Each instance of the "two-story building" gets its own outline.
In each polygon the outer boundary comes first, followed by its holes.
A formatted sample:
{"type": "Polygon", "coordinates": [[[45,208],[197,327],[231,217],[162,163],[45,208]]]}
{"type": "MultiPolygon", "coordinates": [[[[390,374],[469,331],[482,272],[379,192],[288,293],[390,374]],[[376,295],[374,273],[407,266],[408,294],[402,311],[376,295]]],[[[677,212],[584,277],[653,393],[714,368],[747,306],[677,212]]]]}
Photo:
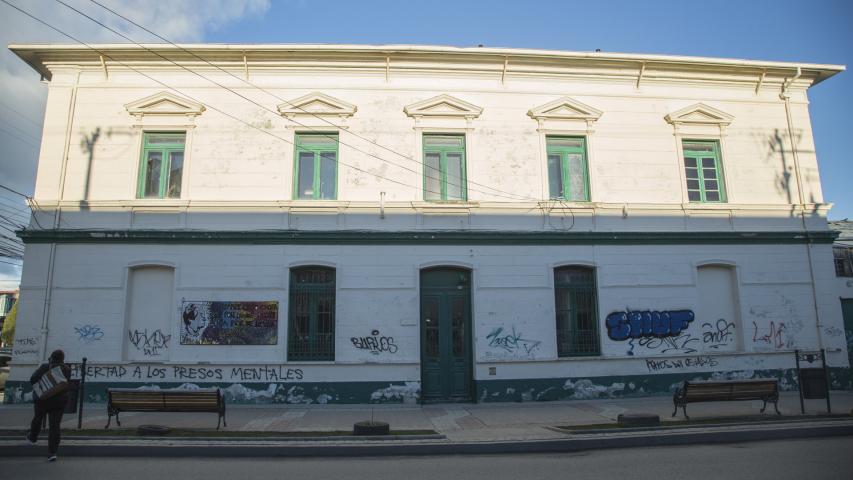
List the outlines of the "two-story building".
{"type": "Polygon", "coordinates": [[[88,399],[103,399],[104,387],[173,388],[220,385],[231,402],[327,403],[545,400],[661,393],[684,379],[778,377],[785,389],[793,386],[794,349],[826,349],[833,368],[849,368],[832,259],[833,232],[828,229],[809,117],[807,89],[843,70],[841,66],[687,57],[489,48],[320,45],[14,45],[9,48],[44,77],[49,89],[31,223],[22,234],[26,249],[8,402],[29,398],[28,374],[54,349],[61,348],[72,363],[88,358],[88,399]]]}

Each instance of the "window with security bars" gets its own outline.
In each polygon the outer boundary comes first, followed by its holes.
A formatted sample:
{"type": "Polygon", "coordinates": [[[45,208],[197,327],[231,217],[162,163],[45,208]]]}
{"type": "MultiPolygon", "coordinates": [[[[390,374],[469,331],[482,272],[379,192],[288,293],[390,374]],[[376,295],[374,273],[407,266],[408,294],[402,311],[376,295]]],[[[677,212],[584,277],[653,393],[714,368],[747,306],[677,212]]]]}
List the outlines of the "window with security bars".
{"type": "Polygon", "coordinates": [[[288,361],[332,361],[336,358],[334,354],[335,306],[335,270],[331,268],[311,266],[291,269],[290,279],[289,308],[288,361]]]}
{"type": "Polygon", "coordinates": [[[554,199],[562,199],[572,201],[589,201],[588,172],[585,141],[584,137],[570,137],[548,136],[546,139],[549,187],[549,198],[554,199]]]}
{"type": "Polygon", "coordinates": [[[295,139],[296,159],[294,181],[294,197],[298,199],[333,200],[337,197],[337,191],[338,137],[338,133],[298,133],[295,139]]]}
{"type": "Polygon", "coordinates": [[[833,247],[834,260],[836,275],[838,277],[853,277],[853,248],[847,247],[833,247]]]}
{"type": "Polygon", "coordinates": [[[685,141],[683,143],[683,152],[688,198],[690,202],[726,202],[726,197],[721,160],[719,150],[719,144],[715,141],[685,141]]]}
{"type": "Polygon", "coordinates": [[[182,132],[146,132],[143,137],[143,145],[137,194],[138,198],[180,198],[186,134],[182,132]]]}
{"type": "Polygon", "coordinates": [[[595,272],[593,268],[578,266],[557,267],[554,271],[556,307],[557,344],[559,357],[600,355],[597,322],[597,298],[595,278],[595,272]]]}

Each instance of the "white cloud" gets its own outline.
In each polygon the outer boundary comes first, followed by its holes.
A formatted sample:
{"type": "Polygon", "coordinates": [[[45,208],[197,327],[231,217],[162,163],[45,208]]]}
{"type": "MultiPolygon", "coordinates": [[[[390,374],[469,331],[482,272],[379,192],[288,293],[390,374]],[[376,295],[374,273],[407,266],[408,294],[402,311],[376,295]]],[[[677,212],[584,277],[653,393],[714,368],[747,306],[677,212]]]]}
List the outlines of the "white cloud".
{"type": "MultiPolygon", "coordinates": [[[[0,2],[0,44],[4,47],[0,56],[0,83],[3,93],[0,97],[0,183],[29,195],[33,190],[47,89],[33,70],[5,47],[9,44],[34,43],[73,43],[73,41],[0,2]]],[[[264,15],[270,8],[270,0],[97,0],[108,7],[174,42],[203,42],[206,33],[247,17],[264,15]]],[[[53,0],[8,0],[31,14],[85,42],[98,43],[126,43],[126,40],[53,0]]],[[[62,0],[136,41],[158,43],[163,42],[87,0],[62,0]]],[[[0,262],[0,288],[6,288],[20,279],[20,268],[0,262]]],[[[23,205],[23,199],[0,191],[0,203],[23,205]]]]}

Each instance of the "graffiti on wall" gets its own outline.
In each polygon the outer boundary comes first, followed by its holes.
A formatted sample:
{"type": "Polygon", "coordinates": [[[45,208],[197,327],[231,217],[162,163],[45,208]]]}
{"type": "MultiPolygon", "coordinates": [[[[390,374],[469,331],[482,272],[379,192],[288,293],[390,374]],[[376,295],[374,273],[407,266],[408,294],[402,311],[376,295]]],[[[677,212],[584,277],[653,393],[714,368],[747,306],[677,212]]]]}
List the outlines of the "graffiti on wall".
{"type": "Polygon", "coordinates": [[[182,345],[275,345],[277,341],[278,313],[278,301],[252,302],[189,301],[183,300],[181,314],[182,321],[180,341],[182,345]]]}
{"type": "Polygon", "coordinates": [[[172,336],[163,333],[160,329],[155,330],[149,333],[147,329],[143,330],[134,329],[128,331],[129,339],[132,345],[138,350],[142,351],[145,356],[160,356],[167,347],[172,336]]]}
{"type": "Polygon", "coordinates": [[[355,348],[368,351],[374,355],[378,355],[383,352],[394,354],[398,351],[398,347],[395,343],[394,338],[389,336],[380,336],[379,330],[375,329],[371,331],[371,336],[355,337],[351,337],[351,341],[355,348]]]}
{"type": "Polygon", "coordinates": [[[628,340],[630,348],[627,355],[634,355],[634,348],[637,346],[663,353],[675,353],[686,354],[695,353],[700,340],[685,332],[695,316],[692,310],[643,311],[633,310],[611,312],[605,319],[608,336],[611,340],[620,341],[628,340]]]}
{"type": "Polygon", "coordinates": [[[647,359],[645,361],[648,372],[655,372],[665,370],[678,370],[688,368],[717,367],[718,363],[717,360],[710,356],[696,356],[696,357],[673,359],[660,359],[662,360],[647,359]]]}
{"type": "Polygon", "coordinates": [[[33,337],[16,337],[13,346],[13,356],[38,355],[40,352],[38,348],[40,337],[37,336],[33,337]]]}
{"type": "MultiPolygon", "coordinates": [[[[301,368],[292,368],[280,365],[239,366],[225,367],[212,367],[192,365],[172,365],[168,366],[158,365],[95,365],[89,364],[86,368],[86,374],[87,380],[132,380],[195,381],[243,381],[262,382],[301,381],[306,376],[301,368]]],[[[72,364],[72,378],[80,378],[80,364],[72,364]]]]}
{"type": "Polygon", "coordinates": [[[489,348],[499,349],[508,354],[515,355],[531,356],[540,346],[542,342],[538,340],[524,339],[520,331],[516,331],[515,326],[512,326],[510,331],[505,331],[503,327],[496,327],[486,336],[489,348]]]}
{"type": "Polygon", "coordinates": [[[754,332],[752,341],[755,343],[760,343],[770,345],[776,348],[792,347],[792,346],[782,338],[787,328],[784,322],[781,322],[777,325],[774,321],[770,321],[769,325],[764,328],[760,328],[757,323],[753,321],[754,332]]]}
{"type": "Polygon", "coordinates": [[[702,340],[706,348],[713,349],[719,349],[727,347],[735,341],[735,324],[724,319],[718,319],[715,323],[707,322],[702,324],[702,340]]]}
{"type": "Polygon", "coordinates": [[[75,332],[78,336],[78,340],[88,344],[102,339],[104,335],[103,330],[99,326],[95,325],[84,325],[73,327],[75,332]]]}

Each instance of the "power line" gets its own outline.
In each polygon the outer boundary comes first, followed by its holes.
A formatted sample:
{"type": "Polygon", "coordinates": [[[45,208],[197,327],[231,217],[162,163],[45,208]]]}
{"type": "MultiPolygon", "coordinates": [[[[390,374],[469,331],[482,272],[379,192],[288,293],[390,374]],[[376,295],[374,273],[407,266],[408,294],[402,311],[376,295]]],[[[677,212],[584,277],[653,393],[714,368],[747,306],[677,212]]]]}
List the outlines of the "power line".
{"type": "Polygon", "coordinates": [[[41,127],[42,125],[41,123],[34,120],[25,114],[21,112],[10,106],[1,100],[0,101],[0,106],[1,106],[17,114],[26,120],[27,120],[37,127],[41,127]]]}
{"type": "MultiPolygon", "coordinates": [[[[55,0],[59,3],[82,16],[121,37],[131,42],[162,59],[199,77],[210,82],[218,87],[228,91],[261,108],[268,111],[278,118],[281,118],[280,113],[247,97],[228,87],[164,56],[136,41],[124,34],[108,26],[96,19],[61,0],[55,0]]],[[[385,163],[393,165],[416,174],[421,174],[421,172],[380,157],[357,147],[337,139],[338,143],[385,163]]],[[[469,190],[491,195],[507,198],[513,200],[520,200],[526,197],[519,195],[510,193],[511,196],[503,195],[490,192],[486,192],[475,189],[468,189],[466,185],[459,184],[446,180],[444,181],[451,185],[469,190]]],[[[190,52],[190,54],[234,77],[234,75],[209,62],[201,57],[190,52]]],[[[438,172],[439,177],[434,177],[423,172],[426,177],[431,179],[440,180],[441,170],[434,167],[428,167],[438,172]]],[[[305,128],[312,128],[293,119],[289,120],[305,128]]],[[[120,17],[143,29],[145,28],[124,17],[120,17]]],[[[276,98],[291,105],[291,103],[272,94],[276,98]]],[[[323,120],[339,129],[340,127],[328,121],[323,120]]],[[[165,38],[161,37],[155,33],[151,33],[168,42],[165,38]]],[[[486,187],[493,190],[500,191],[491,187],[486,187]]],[[[117,15],[114,11],[107,9],[117,15]]],[[[333,138],[327,135],[328,138],[333,139],[333,138]]],[[[370,142],[376,145],[376,142],[370,142]]],[[[173,46],[174,43],[170,42],[173,46]]],[[[322,135],[322,133],[317,134],[322,135]]]]}
{"type": "MultiPolygon", "coordinates": [[[[82,45],[112,61],[129,69],[154,82],[191,100],[201,103],[199,100],[185,93],[178,89],[167,84],[136,69],[125,63],[115,59],[107,53],[97,49],[91,45],[82,41],[33,15],[17,6],[10,3],[6,0],[0,0],[3,3],[9,6],[62,35],[82,45]]],[[[290,145],[294,144],[286,139],[263,129],[213,106],[208,104],[207,106],[217,112],[260,132],[282,141],[290,145]]],[[[413,185],[386,177],[340,161],[339,159],[337,163],[370,176],[374,176],[399,185],[420,190],[421,187],[413,185]]],[[[435,191],[425,190],[430,193],[440,193],[435,191]]],[[[33,219],[38,223],[37,219],[34,215],[33,219]]],[[[30,198],[31,202],[36,200],[30,198]]],[[[35,207],[39,208],[37,202],[35,207]]]]}
{"type": "MultiPolygon", "coordinates": [[[[440,168],[433,167],[417,160],[409,156],[371,140],[353,131],[347,130],[315,113],[298,106],[268,90],[253,83],[213,63],[191,51],[179,45],[102,4],[95,0],[90,0],[90,2],[95,4],[152,35],[185,52],[228,75],[269,95],[276,99],[318,119],[323,122],[358,138],[392,153],[405,159],[416,163],[437,172],[440,177],[441,174],[440,168]]],[[[150,49],[70,6],[61,0],[55,0],[58,2],[86,17],[104,27],[165,60],[169,61],[174,64],[191,72],[191,70],[158,54],[150,49]]],[[[538,201],[537,199],[501,190],[497,188],[470,180],[467,180],[468,183],[482,187],[520,199],[538,201]]],[[[420,173],[384,159],[373,156],[381,161],[406,169],[415,173],[420,173]]],[[[291,119],[296,124],[308,128],[307,126],[295,120],[291,119]]],[[[240,95],[227,87],[219,85],[237,95],[240,95]]],[[[463,187],[463,185],[448,183],[458,187],[463,187]]],[[[480,191],[480,193],[490,194],[494,195],[494,193],[480,191]]],[[[354,147],[343,142],[339,142],[345,145],[354,148],[354,147]]],[[[368,153],[358,150],[366,154],[374,156],[368,153]]],[[[498,195],[508,198],[504,195],[498,195]]],[[[199,76],[205,77],[196,73],[199,76]]]]}
{"type": "Polygon", "coordinates": [[[0,132],[1,132],[7,135],[12,138],[19,140],[20,142],[30,146],[34,148],[38,148],[38,146],[22,137],[14,133],[9,131],[2,128],[0,128],[0,132]]]}
{"type": "MultiPolygon", "coordinates": [[[[22,193],[4,185],[0,184],[0,188],[1,188],[10,192],[18,195],[26,199],[29,199],[30,197],[22,193]]],[[[0,0],[1,1],[5,2],[6,4],[5,0],[0,0]]]]}
{"type": "Polygon", "coordinates": [[[19,267],[23,266],[22,265],[21,263],[15,263],[7,261],[1,260],[0,259],[0,263],[8,264],[11,265],[19,267]]]}

